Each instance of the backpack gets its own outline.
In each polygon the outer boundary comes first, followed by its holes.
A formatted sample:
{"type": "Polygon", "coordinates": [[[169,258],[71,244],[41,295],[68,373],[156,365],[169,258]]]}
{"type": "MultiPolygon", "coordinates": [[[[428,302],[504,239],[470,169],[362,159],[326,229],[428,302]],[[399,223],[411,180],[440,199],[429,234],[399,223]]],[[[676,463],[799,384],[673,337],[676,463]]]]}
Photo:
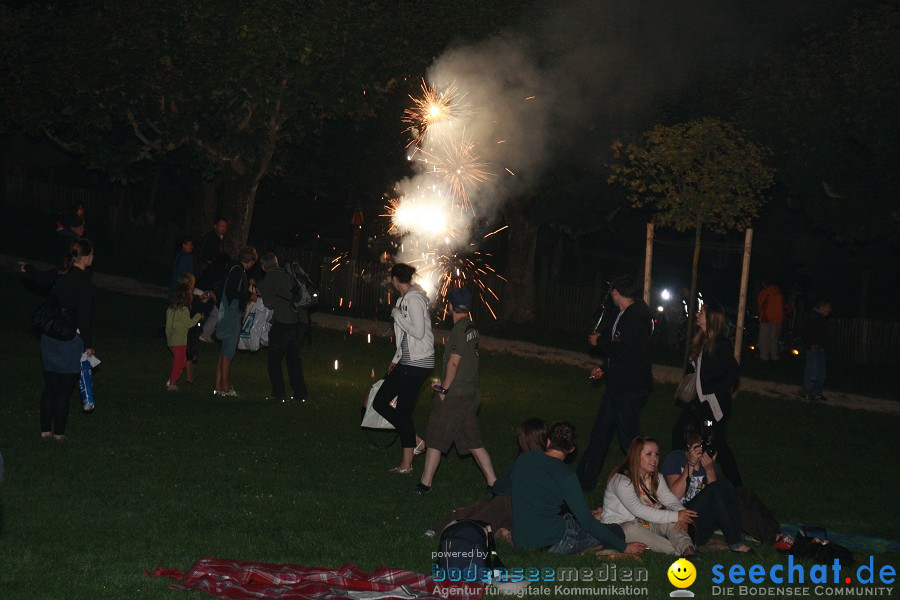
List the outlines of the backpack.
{"type": "Polygon", "coordinates": [[[776,537],[781,531],[780,525],[763,502],[758,498],[754,492],[745,486],[741,486],[737,491],[742,527],[744,532],[766,545],[770,545],[776,541],[776,537]]]}
{"type": "Polygon", "coordinates": [[[299,263],[295,262],[291,262],[285,266],[285,270],[291,278],[293,284],[291,292],[291,304],[294,312],[298,312],[302,310],[309,312],[313,312],[316,308],[319,302],[319,291],[299,263]]]}
{"type": "Polygon", "coordinates": [[[450,522],[443,530],[439,540],[437,556],[434,566],[450,576],[451,570],[457,570],[462,574],[472,573],[476,575],[475,580],[484,581],[490,577],[487,573],[497,570],[506,570],[496,551],[492,527],[484,521],[464,519],[450,522]]]}

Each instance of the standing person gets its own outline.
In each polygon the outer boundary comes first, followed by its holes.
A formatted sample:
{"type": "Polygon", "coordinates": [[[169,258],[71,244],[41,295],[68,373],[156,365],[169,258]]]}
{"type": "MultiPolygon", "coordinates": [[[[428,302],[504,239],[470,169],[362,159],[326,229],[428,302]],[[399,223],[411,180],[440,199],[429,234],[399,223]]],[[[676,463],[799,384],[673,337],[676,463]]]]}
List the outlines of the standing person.
{"type": "Polygon", "coordinates": [[[212,336],[215,332],[218,319],[218,296],[221,292],[226,274],[226,269],[231,259],[228,254],[222,253],[216,259],[203,270],[198,270],[197,287],[208,292],[212,302],[212,308],[203,307],[207,316],[203,323],[202,330],[198,338],[203,343],[213,343],[212,336]]]}
{"type": "Polygon", "coordinates": [[[623,529],[617,525],[607,525],[598,520],[597,512],[589,509],[581,492],[578,477],[565,465],[565,458],[575,451],[575,429],[569,422],[559,422],[551,427],[543,449],[526,451],[517,457],[512,467],[495,484],[495,493],[512,497],[513,524],[512,537],[517,547],[527,549],[547,549],[550,553],[573,554],[601,544],[629,554],[640,554],[647,548],[643,542],[627,543],[623,529]]]}
{"type": "Polygon", "coordinates": [[[196,276],[196,271],[193,252],[194,248],[193,239],[189,236],[183,236],[179,242],[179,251],[174,260],[170,279],[170,283],[167,295],[167,299],[171,304],[173,295],[180,278],[183,273],[189,273],[196,276]]]}
{"type": "MultiPolygon", "coordinates": [[[[639,417],[642,404],[649,393],[652,382],[650,349],[650,336],[652,328],[652,321],[646,305],[636,300],[638,291],[634,281],[630,276],[622,276],[612,280],[610,296],[619,313],[608,335],[604,335],[602,341],[606,356],[605,366],[594,368],[590,376],[597,379],[605,376],[606,386],[591,434],[588,446],[578,466],[577,472],[583,491],[592,491],[596,486],[614,431],[618,430],[619,445],[623,453],[627,451],[629,443],[639,433],[639,417]]],[[[596,333],[589,336],[590,345],[597,345],[601,334],[596,333]]]]}
{"type": "Polygon", "coordinates": [[[179,277],[168,308],[166,312],[166,324],[165,328],[167,343],[173,358],[169,378],[166,383],[167,391],[177,391],[177,383],[183,370],[188,364],[187,373],[187,380],[193,384],[193,363],[188,361],[186,355],[188,331],[199,323],[201,315],[197,314],[192,317],[191,310],[195,280],[193,274],[184,271],[179,277]]]}
{"type": "Polygon", "coordinates": [[[221,254],[226,253],[224,238],[227,233],[228,227],[228,221],[223,217],[219,217],[216,221],[212,230],[206,233],[201,240],[198,253],[198,268],[200,273],[204,270],[221,254]]]}
{"type": "Polygon", "coordinates": [[[94,354],[92,335],[92,318],[94,291],[90,269],[94,256],[92,243],[86,239],[79,239],[72,243],[69,254],[58,274],[38,272],[24,265],[23,270],[37,282],[39,276],[56,278],[51,292],[59,304],[68,314],[73,315],[78,331],[73,339],[65,341],[41,335],[42,366],[45,384],[40,403],[40,417],[41,437],[64,440],[71,396],[78,383],[81,370],[81,358],[84,353],[89,357],[94,354]]]}
{"type": "Polygon", "coordinates": [[[664,478],[659,472],[659,446],[653,438],[636,436],[632,441],[623,460],[610,475],[604,495],[603,509],[601,517],[603,523],[619,525],[624,532],[626,541],[644,543],[651,551],[679,555],[693,562],[699,558],[687,530],[697,516],[695,511],[685,508],[669,489],[664,478]]]}
{"type": "Polygon", "coordinates": [[[427,296],[421,285],[411,283],[417,269],[405,263],[398,263],[391,268],[391,283],[400,295],[392,311],[396,348],[396,352],[388,367],[388,372],[373,402],[373,408],[395,427],[400,437],[402,452],[400,465],[391,469],[392,473],[407,474],[412,472],[413,457],[425,451],[425,443],[416,433],[413,418],[413,411],[421,386],[434,369],[434,342],[427,296]]]}
{"type": "Polygon", "coordinates": [[[480,434],[477,417],[480,400],[478,395],[479,361],[478,341],[479,333],[469,317],[472,297],[469,291],[464,288],[453,288],[446,297],[454,324],[444,349],[443,372],[440,383],[435,383],[432,387],[436,394],[434,405],[427,425],[425,441],[427,448],[424,468],[420,482],[412,491],[421,495],[430,494],[432,481],[442,457],[454,443],[460,456],[471,453],[482,472],[489,488],[496,480],[490,456],[484,447],[480,434]]]}
{"type": "Polygon", "coordinates": [[[758,344],[760,358],[764,361],[772,360],[776,362],[779,358],[779,340],[785,313],[784,304],[784,299],[781,289],[771,280],[766,279],[762,281],[763,288],[757,296],[757,305],[759,317],[759,337],[758,344]]]}
{"type": "Polygon", "coordinates": [[[822,401],[827,400],[821,392],[827,375],[826,367],[827,317],[832,313],[832,304],[826,300],[819,300],[815,306],[811,314],[803,326],[803,340],[806,347],[806,357],[803,387],[801,397],[806,400],[815,400],[822,401]]]}
{"type": "Polygon", "coordinates": [[[215,395],[236,397],[238,395],[231,385],[230,373],[239,338],[244,310],[247,303],[255,300],[251,295],[246,275],[246,271],[257,261],[258,256],[254,247],[246,246],[239,251],[236,259],[228,263],[221,297],[218,308],[219,312],[216,334],[221,343],[221,352],[217,362],[215,395]]]}
{"type": "Polygon", "coordinates": [[[300,350],[308,329],[308,314],[303,308],[295,312],[292,305],[294,281],[290,274],[280,267],[277,256],[270,252],[263,256],[260,262],[265,276],[258,285],[264,304],[274,311],[269,337],[267,366],[272,388],[272,395],[266,399],[284,403],[286,399],[285,385],[281,362],[286,359],[288,375],[293,394],[290,399],[305,402],[309,396],[303,373],[300,350]]]}
{"type": "Polygon", "coordinates": [[[680,416],[673,429],[672,438],[672,449],[680,449],[686,447],[683,435],[685,426],[690,423],[700,424],[703,433],[703,424],[708,424],[715,437],[718,461],[725,476],[735,488],[741,487],[743,483],[736,461],[727,441],[727,425],[732,409],[732,396],[739,383],[739,366],[733,355],[733,348],[724,335],[727,317],[721,305],[705,302],[695,317],[697,330],[692,342],[691,361],[696,370],[696,393],[691,403],[684,405],[680,416]]]}

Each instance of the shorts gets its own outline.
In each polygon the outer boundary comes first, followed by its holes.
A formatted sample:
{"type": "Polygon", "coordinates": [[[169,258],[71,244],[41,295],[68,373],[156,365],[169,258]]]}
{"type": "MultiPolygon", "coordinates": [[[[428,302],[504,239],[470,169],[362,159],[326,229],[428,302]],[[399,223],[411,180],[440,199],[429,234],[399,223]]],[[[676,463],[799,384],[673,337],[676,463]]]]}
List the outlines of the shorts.
{"type": "Polygon", "coordinates": [[[470,395],[448,396],[443,400],[436,396],[427,426],[425,439],[427,447],[436,449],[444,453],[448,452],[451,446],[455,443],[458,454],[463,455],[470,453],[472,449],[484,448],[480,433],[477,418],[477,412],[480,402],[477,392],[470,395]]]}

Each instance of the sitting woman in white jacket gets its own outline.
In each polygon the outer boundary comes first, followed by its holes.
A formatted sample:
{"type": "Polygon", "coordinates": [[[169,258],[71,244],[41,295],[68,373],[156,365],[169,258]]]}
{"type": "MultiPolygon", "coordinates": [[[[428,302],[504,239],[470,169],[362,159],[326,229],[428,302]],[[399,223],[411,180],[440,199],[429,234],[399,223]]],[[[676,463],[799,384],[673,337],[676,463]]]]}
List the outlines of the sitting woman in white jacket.
{"type": "Polygon", "coordinates": [[[659,446],[653,438],[638,436],[632,440],[626,456],[609,478],[604,496],[602,522],[606,524],[617,524],[623,529],[627,542],[643,542],[651,551],[682,556],[693,561],[698,556],[687,530],[697,513],[684,507],[672,493],[658,470],[659,460],[659,446]]]}

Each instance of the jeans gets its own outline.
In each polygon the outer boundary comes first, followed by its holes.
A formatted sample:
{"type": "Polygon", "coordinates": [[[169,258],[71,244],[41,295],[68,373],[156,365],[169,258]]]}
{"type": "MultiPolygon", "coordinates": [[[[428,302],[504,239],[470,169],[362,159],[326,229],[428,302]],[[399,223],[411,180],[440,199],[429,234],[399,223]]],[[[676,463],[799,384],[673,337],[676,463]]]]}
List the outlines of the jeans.
{"type": "Polygon", "coordinates": [[[302,368],[302,364],[300,356],[300,348],[307,332],[307,327],[305,323],[290,324],[273,321],[269,334],[269,341],[267,367],[272,389],[272,396],[277,399],[284,399],[286,394],[284,377],[282,370],[282,359],[286,360],[288,375],[295,400],[307,400],[308,393],[302,368]]]}
{"type": "Polygon", "coordinates": [[[618,393],[606,391],[601,400],[601,404],[592,429],[589,442],[577,468],[577,473],[583,490],[590,491],[596,487],[614,431],[618,430],[619,445],[622,452],[626,453],[631,440],[639,434],[639,418],[641,405],[647,395],[647,391],[618,393]]]}
{"type": "Polygon", "coordinates": [[[735,547],[743,544],[744,540],[741,523],[739,502],[733,485],[727,480],[719,480],[708,485],[685,505],[686,508],[696,511],[698,515],[694,522],[695,534],[694,541],[696,545],[703,545],[707,543],[716,529],[721,529],[729,546],[735,547]]]}
{"type": "Polygon", "coordinates": [[[826,363],[826,351],[822,348],[813,349],[807,350],[804,376],[803,393],[809,396],[818,396],[822,395],[822,388],[827,376],[826,363]]]}
{"type": "MultiPolygon", "coordinates": [[[[594,537],[584,529],[571,513],[564,514],[565,524],[565,533],[561,539],[547,550],[552,553],[565,554],[575,554],[592,547],[602,545],[602,542],[594,537]]],[[[624,540],[625,534],[618,525],[607,525],[614,533],[624,540]]]]}

